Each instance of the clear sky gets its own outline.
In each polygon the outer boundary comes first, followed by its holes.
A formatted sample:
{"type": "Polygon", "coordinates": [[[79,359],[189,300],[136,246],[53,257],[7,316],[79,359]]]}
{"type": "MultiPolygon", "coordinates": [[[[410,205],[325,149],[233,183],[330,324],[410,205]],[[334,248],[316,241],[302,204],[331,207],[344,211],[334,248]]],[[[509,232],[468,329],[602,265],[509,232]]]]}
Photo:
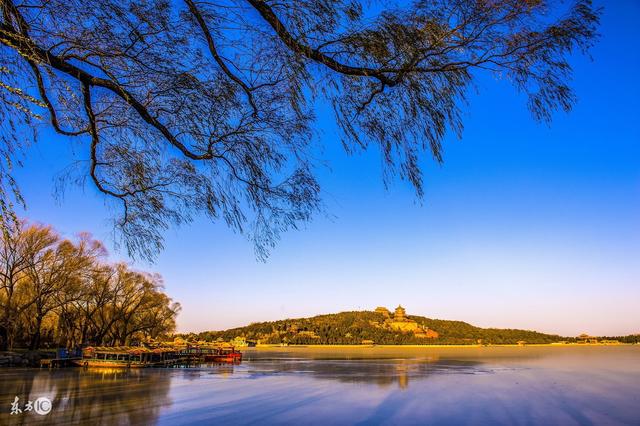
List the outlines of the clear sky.
{"type": "MultiPolygon", "coordinates": [[[[522,328],[572,335],[584,332],[600,335],[640,333],[640,87],[638,83],[640,2],[633,0],[606,1],[600,42],[592,52],[593,60],[576,56],[574,84],[579,100],[571,114],[557,113],[551,126],[535,123],[525,108],[525,99],[504,82],[484,77],[465,112],[465,129],[462,141],[450,135],[444,143],[445,165],[425,161],[426,196],[419,204],[408,185],[398,181],[387,190],[382,185],[380,157],[373,151],[350,157],[344,155],[329,114],[322,109],[317,124],[322,130],[323,156],[332,167],[317,169],[329,217],[320,215],[303,230],[286,233],[265,264],[256,260],[250,242],[223,226],[202,220],[167,232],[166,247],[153,265],[139,262],[135,266],[163,274],[167,292],[184,307],[178,322],[180,331],[222,329],[260,321],[402,304],[409,313],[435,318],[463,320],[479,326],[522,328]]],[[[83,189],[69,187],[62,202],[54,201],[54,179],[72,160],[88,158],[88,141],[72,142],[43,130],[40,142],[31,149],[18,178],[29,205],[25,216],[34,221],[52,224],[67,237],[85,230],[106,241],[114,259],[126,259],[126,253],[115,251],[104,198],[89,184],[83,189]]]]}

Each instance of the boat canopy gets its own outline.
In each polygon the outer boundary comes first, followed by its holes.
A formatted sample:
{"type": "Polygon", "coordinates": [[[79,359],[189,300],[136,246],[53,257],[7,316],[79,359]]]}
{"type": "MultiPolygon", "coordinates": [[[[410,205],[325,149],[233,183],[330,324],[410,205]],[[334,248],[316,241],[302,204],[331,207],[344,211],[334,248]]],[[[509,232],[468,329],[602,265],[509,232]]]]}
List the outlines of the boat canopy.
{"type": "Polygon", "coordinates": [[[145,353],[164,353],[175,352],[175,349],[166,347],[151,349],[144,347],[130,347],[126,346],[112,347],[101,347],[88,347],[83,350],[87,352],[98,353],[121,354],[130,354],[135,355],[145,353]]]}

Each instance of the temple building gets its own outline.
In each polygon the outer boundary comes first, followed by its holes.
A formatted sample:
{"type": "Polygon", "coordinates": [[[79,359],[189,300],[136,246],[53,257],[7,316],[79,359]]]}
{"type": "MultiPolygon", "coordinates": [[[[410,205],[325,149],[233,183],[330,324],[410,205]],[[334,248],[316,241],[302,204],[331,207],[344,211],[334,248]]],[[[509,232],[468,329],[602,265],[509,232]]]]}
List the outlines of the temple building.
{"type": "Polygon", "coordinates": [[[388,309],[384,307],[376,307],[375,312],[383,314],[385,318],[383,325],[384,327],[400,331],[404,333],[414,333],[415,337],[426,338],[437,338],[438,334],[437,332],[419,324],[414,320],[407,317],[405,309],[400,305],[395,309],[393,317],[388,309]]]}
{"type": "Polygon", "coordinates": [[[385,307],[377,307],[374,312],[381,313],[387,318],[389,318],[391,314],[389,310],[385,307]]]}

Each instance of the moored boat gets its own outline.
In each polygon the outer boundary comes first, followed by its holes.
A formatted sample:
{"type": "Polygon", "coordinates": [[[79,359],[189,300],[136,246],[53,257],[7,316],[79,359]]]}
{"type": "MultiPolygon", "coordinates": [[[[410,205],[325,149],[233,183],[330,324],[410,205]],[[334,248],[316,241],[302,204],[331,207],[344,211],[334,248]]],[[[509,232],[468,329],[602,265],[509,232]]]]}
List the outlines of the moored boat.
{"type": "Polygon", "coordinates": [[[242,359],[242,353],[238,351],[232,346],[226,347],[218,347],[213,349],[211,353],[204,354],[204,361],[207,362],[234,363],[240,363],[242,359]]]}
{"type": "Polygon", "coordinates": [[[179,361],[178,353],[174,350],[169,348],[163,348],[149,349],[142,347],[88,347],[83,350],[83,354],[82,358],[74,361],[75,364],[83,367],[98,368],[137,368],[172,365],[179,361]]]}

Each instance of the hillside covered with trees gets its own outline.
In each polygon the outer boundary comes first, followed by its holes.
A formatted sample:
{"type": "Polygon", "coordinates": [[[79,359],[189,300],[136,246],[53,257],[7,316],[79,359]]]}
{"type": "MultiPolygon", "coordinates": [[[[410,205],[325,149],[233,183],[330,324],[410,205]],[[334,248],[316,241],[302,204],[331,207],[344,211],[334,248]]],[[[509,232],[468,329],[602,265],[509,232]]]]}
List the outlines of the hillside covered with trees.
{"type": "Polygon", "coordinates": [[[360,344],[364,341],[370,340],[377,344],[476,344],[480,342],[488,344],[509,344],[524,341],[528,343],[551,343],[568,339],[557,335],[551,335],[528,330],[485,328],[477,327],[461,321],[432,319],[420,316],[408,315],[409,319],[415,321],[420,325],[438,333],[438,338],[417,337],[414,333],[398,331],[384,327],[385,315],[379,312],[369,311],[351,311],[303,318],[254,323],[247,326],[220,331],[211,331],[184,336],[190,338],[210,341],[219,339],[232,340],[237,337],[258,341],[263,344],[360,344]]]}

